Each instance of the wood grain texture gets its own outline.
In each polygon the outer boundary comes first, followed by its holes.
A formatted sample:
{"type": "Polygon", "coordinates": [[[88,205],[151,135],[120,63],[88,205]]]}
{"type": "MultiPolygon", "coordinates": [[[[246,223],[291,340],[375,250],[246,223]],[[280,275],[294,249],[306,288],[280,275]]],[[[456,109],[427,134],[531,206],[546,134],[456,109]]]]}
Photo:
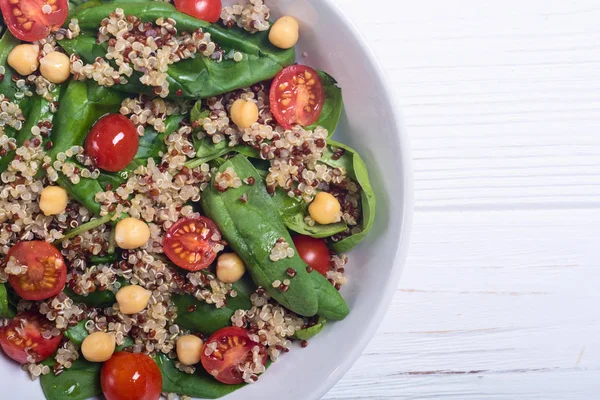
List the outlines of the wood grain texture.
{"type": "Polygon", "coordinates": [[[372,0],[368,6],[357,0],[336,0],[361,30],[387,72],[405,116],[414,156],[417,210],[412,245],[404,274],[389,312],[376,337],[348,374],[326,395],[325,399],[589,399],[600,398],[600,139],[600,2],[589,0],[509,0],[501,2],[461,0],[451,2],[372,0]]]}

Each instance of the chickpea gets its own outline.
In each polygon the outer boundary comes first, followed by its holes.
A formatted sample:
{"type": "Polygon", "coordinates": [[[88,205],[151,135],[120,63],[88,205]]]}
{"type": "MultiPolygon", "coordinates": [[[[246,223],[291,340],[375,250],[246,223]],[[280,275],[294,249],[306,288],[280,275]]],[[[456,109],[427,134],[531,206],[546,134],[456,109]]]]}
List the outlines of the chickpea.
{"type": "Polygon", "coordinates": [[[176,344],[176,350],[178,359],[182,364],[187,365],[194,365],[200,362],[203,346],[203,341],[199,337],[192,335],[186,335],[178,338],[176,344]]]}
{"type": "Polygon", "coordinates": [[[234,253],[225,253],[218,257],[216,270],[217,278],[221,281],[225,283],[234,283],[240,280],[245,273],[246,269],[244,263],[238,255],[234,253]]]}
{"type": "Polygon", "coordinates": [[[234,102],[231,108],[230,114],[233,121],[239,127],[243,129],[248,128],[258,121],[259,117],[259,113],[258,106],[252,101],[248,101],[243,99],[239,99],[234,102]]]}
{"type": "Polygon", "coordinates": [[[60,84],[69,79],[70,73],[70,61],[68,56],[62,53],[56,51],[52,51],[40,60],[40,71],[43,77],[49,81],[56,84],[60,84]]]}
{"type": "Polygon", "coordinates": [[[326,192],[319,192],[316,196],[312,203],[308,206],[309,213],[312,219],[318,223],[325,225],[341,221],[341,206],[338,200],[332,195],[326,192]]]}
{"type": "Polygon", "coordinates": [[[283,16],[276,21],[272,26],[269,33],[269,41],[275,46],[282,49],[289,49],[293,47],[297,44],[299,37],[299,26],[298,22],[294,17],[288,16],[283,16]]]}
{"type": "Polygon", "coordinates": [[[7,59],[8,64],[19,74],[23,76],[27,76],[34,72],[38,69],[39,65],[38,57],[39,53],[39,46],[30,44],[22,44],[13,48],[10,52],[7,59]]]}
{"type": "Polygon", "coordinates": [[[81,351],[85,359],[91,362],[104,362],[111,358],[115,350],[116,343],[114,335],[103,332],[95,332],[86,337],[83,341],[81,347],[81,351]]]}
{"type": "Polygon", "coordinates": [[[152,292],[143,288],[143,287],[136,285],[129,285],[121,288],[116,294],[116,298],[120,311],[124,314],[135,314],[144,310],[148,305],[152,292]]]}
{"type": "Polygon", "coordinates": [[[150,238],[150,229],[146,223],[138,219],[129,217],[131,218],[126,218],[118,222],[115,228],[115,242],[120,248],[129,250],[138,248],[144,246],[150,238]]]}
{"type": "Polygon", "coordinates": [[[47,216],[54,215],[58,215],[64,212],[67,206],[68,202],[68,196],[66,191],[62,188],[58,186],[48,186],[42,190],[39,202],[39,206],[41,211],[47,216]]]}

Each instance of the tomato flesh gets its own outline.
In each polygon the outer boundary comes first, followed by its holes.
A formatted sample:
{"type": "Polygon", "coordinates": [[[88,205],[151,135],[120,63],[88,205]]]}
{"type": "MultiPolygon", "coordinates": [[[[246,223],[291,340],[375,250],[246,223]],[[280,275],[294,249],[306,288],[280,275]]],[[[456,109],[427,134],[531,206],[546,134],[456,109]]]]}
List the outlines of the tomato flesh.
{"type": "Polygon", "coordinates": [[[67,17],[68,11],[68,4],[67,0],[0,0],[0,8],[6,24],[13,35],[20,40],[31,42],[43,39],[52,31],[63,25],[67,17]]]}
{"type": "Polygon", "coordinates": [[[213,23],[219,21],[222,9],[222,4],[221,0],[175,0],[175,6],[177,10],[192,16],[198,19],[213,23]]]}
{"type": "Polygon", "coordinates": [[[40,314],[31,312],[23,312],[14,317],[7,326],[0,328],[0,345],[8,357],[22,364],[29,363],[32,358],[35,363],[40,362],[54,354],[62,339],[63,335],[54,336],[47,339],[42,336],[44,332],[48,332],[54,330],[54,325],[40,314]],[[28,362],[28,354],[31,358],[28,362]]]}
{"type": "Polygon", "coordinates": [[[141,353],[117,352],[109,360],[104,363],[101,370],[101,387],[106,400],[156,400],[160,398],[162,389],[162,376],[159,368],[155,361],[147,355],[141,353]]]}
{"type": "Polygon", "coordinates": [[[318,239],[303,235],[298,235],[293,237],[293,241],[299,256],[313,269],[325,276],[329,270],[330,262],[330,253],[323,239],[318,239]]]}
{"type": "Polygon", "coordinates": [[[44,241],[28,241],[24,242],[19,242],[10,249],[7,255],[7,260],[14,258],[21,265],[27,265],[27,271],[20,275],[9,275],[9,282],[19,296],[26,300],[42,300],[55,296],[61,292],[65,286],[67,269],[64,259],[56,247],[44,241]]]}
{"type": "Polygon", "coordinates": [[[316,71],[308,66],[298,65],[294,65],[286,68],[279,73],[275,78],[272,83],[270,91],[270,105],[272,113],[279,124],[284,128],[289,129],[298,124],[302,126],[308,126],[315,123],[319,119],[325,99],[325,95],[322,82],[316,71]]]}
{"type": "Polygon", "coordinates": [[[249,362],[253,362],[253,353],[252,351],[255,346],[259,347],[260,360],[264,366],[267,361],[267,352],[263,345],[255,342],[250,339],[247,329],[236,327],[227,327],[219,330],[212,335],[207,341],[201,355],[201,362],[206,371],[219,381],[226,384],[239,384],[244,382],[243,375],[238,366],[249,362]],[[212,343],[218,343],[217,348],[209,356],[204,349],[212,343]]]}
{"type": "Polygon", "coordinates": [[[181,268],[191,271],[197,271],[207,267],[215,260],[217,253],[214,247],[219,244],[221,240],[221,233],[215,223],[211,220],[205,217],[200,217],[196,219],[188,218],[180,219],[170,228],[165,237],[163,243],[163,250],[169,259],[181,268]]]}
{"type": "Polygon", "coordinates": [[[93,159],[97,167],[103,170],[111,172],[117,172],[127,167],[136,156],[139,146],[139,137],[136,128],[128,118],[120,114],[109,114],[98,120],[87,135],[84,147],[86,154],[93,159]]]}

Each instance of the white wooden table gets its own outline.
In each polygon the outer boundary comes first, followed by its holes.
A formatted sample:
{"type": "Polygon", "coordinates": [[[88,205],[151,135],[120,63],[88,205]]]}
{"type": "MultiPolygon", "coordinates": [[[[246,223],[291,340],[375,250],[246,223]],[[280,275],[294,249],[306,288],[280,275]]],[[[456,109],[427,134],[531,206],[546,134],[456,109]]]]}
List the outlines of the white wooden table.
{"type": "Polygon", "coordinates": [[[325,399],[517,399],[600,399],[600,3],[596,0],[419,0],[337,0],[365,35],[388,74],[403,111],[413,147],[417,205],[412,244],[406,268],[387,317],[362,357],[325,399]]]}

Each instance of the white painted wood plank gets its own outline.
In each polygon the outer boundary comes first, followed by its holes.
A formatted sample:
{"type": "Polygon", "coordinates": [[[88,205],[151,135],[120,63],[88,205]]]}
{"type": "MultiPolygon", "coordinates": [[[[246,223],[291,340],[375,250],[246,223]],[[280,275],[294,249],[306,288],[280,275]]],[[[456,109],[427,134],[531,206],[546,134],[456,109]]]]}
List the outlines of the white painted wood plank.
{"type": "Polygon", "coordinates": [[[600,208],[600,40],[600,9],[595,1],[508,1],[497,3],[466,0],[442,3],[432,0],[416,2],[401,1],[397,2],[375,1],[368,7],[356,0],[338,0],[344,9],[363,31],[390,77],[405,115],[412,142],[415,161],[417,207],[422,210],[475,209],[485,208],[580,207],[600,208]]]}
{"type": "Polygon", "coordinates": [[[525,210],[517,211],[434,213],[417,213],[411,252],[403,278],[389,311],[377,335],[357,363],[325,399],[432,399],[593,399],[600,390],[600,311],[598,307],[600,280],[600,210],[525,210]]]}

